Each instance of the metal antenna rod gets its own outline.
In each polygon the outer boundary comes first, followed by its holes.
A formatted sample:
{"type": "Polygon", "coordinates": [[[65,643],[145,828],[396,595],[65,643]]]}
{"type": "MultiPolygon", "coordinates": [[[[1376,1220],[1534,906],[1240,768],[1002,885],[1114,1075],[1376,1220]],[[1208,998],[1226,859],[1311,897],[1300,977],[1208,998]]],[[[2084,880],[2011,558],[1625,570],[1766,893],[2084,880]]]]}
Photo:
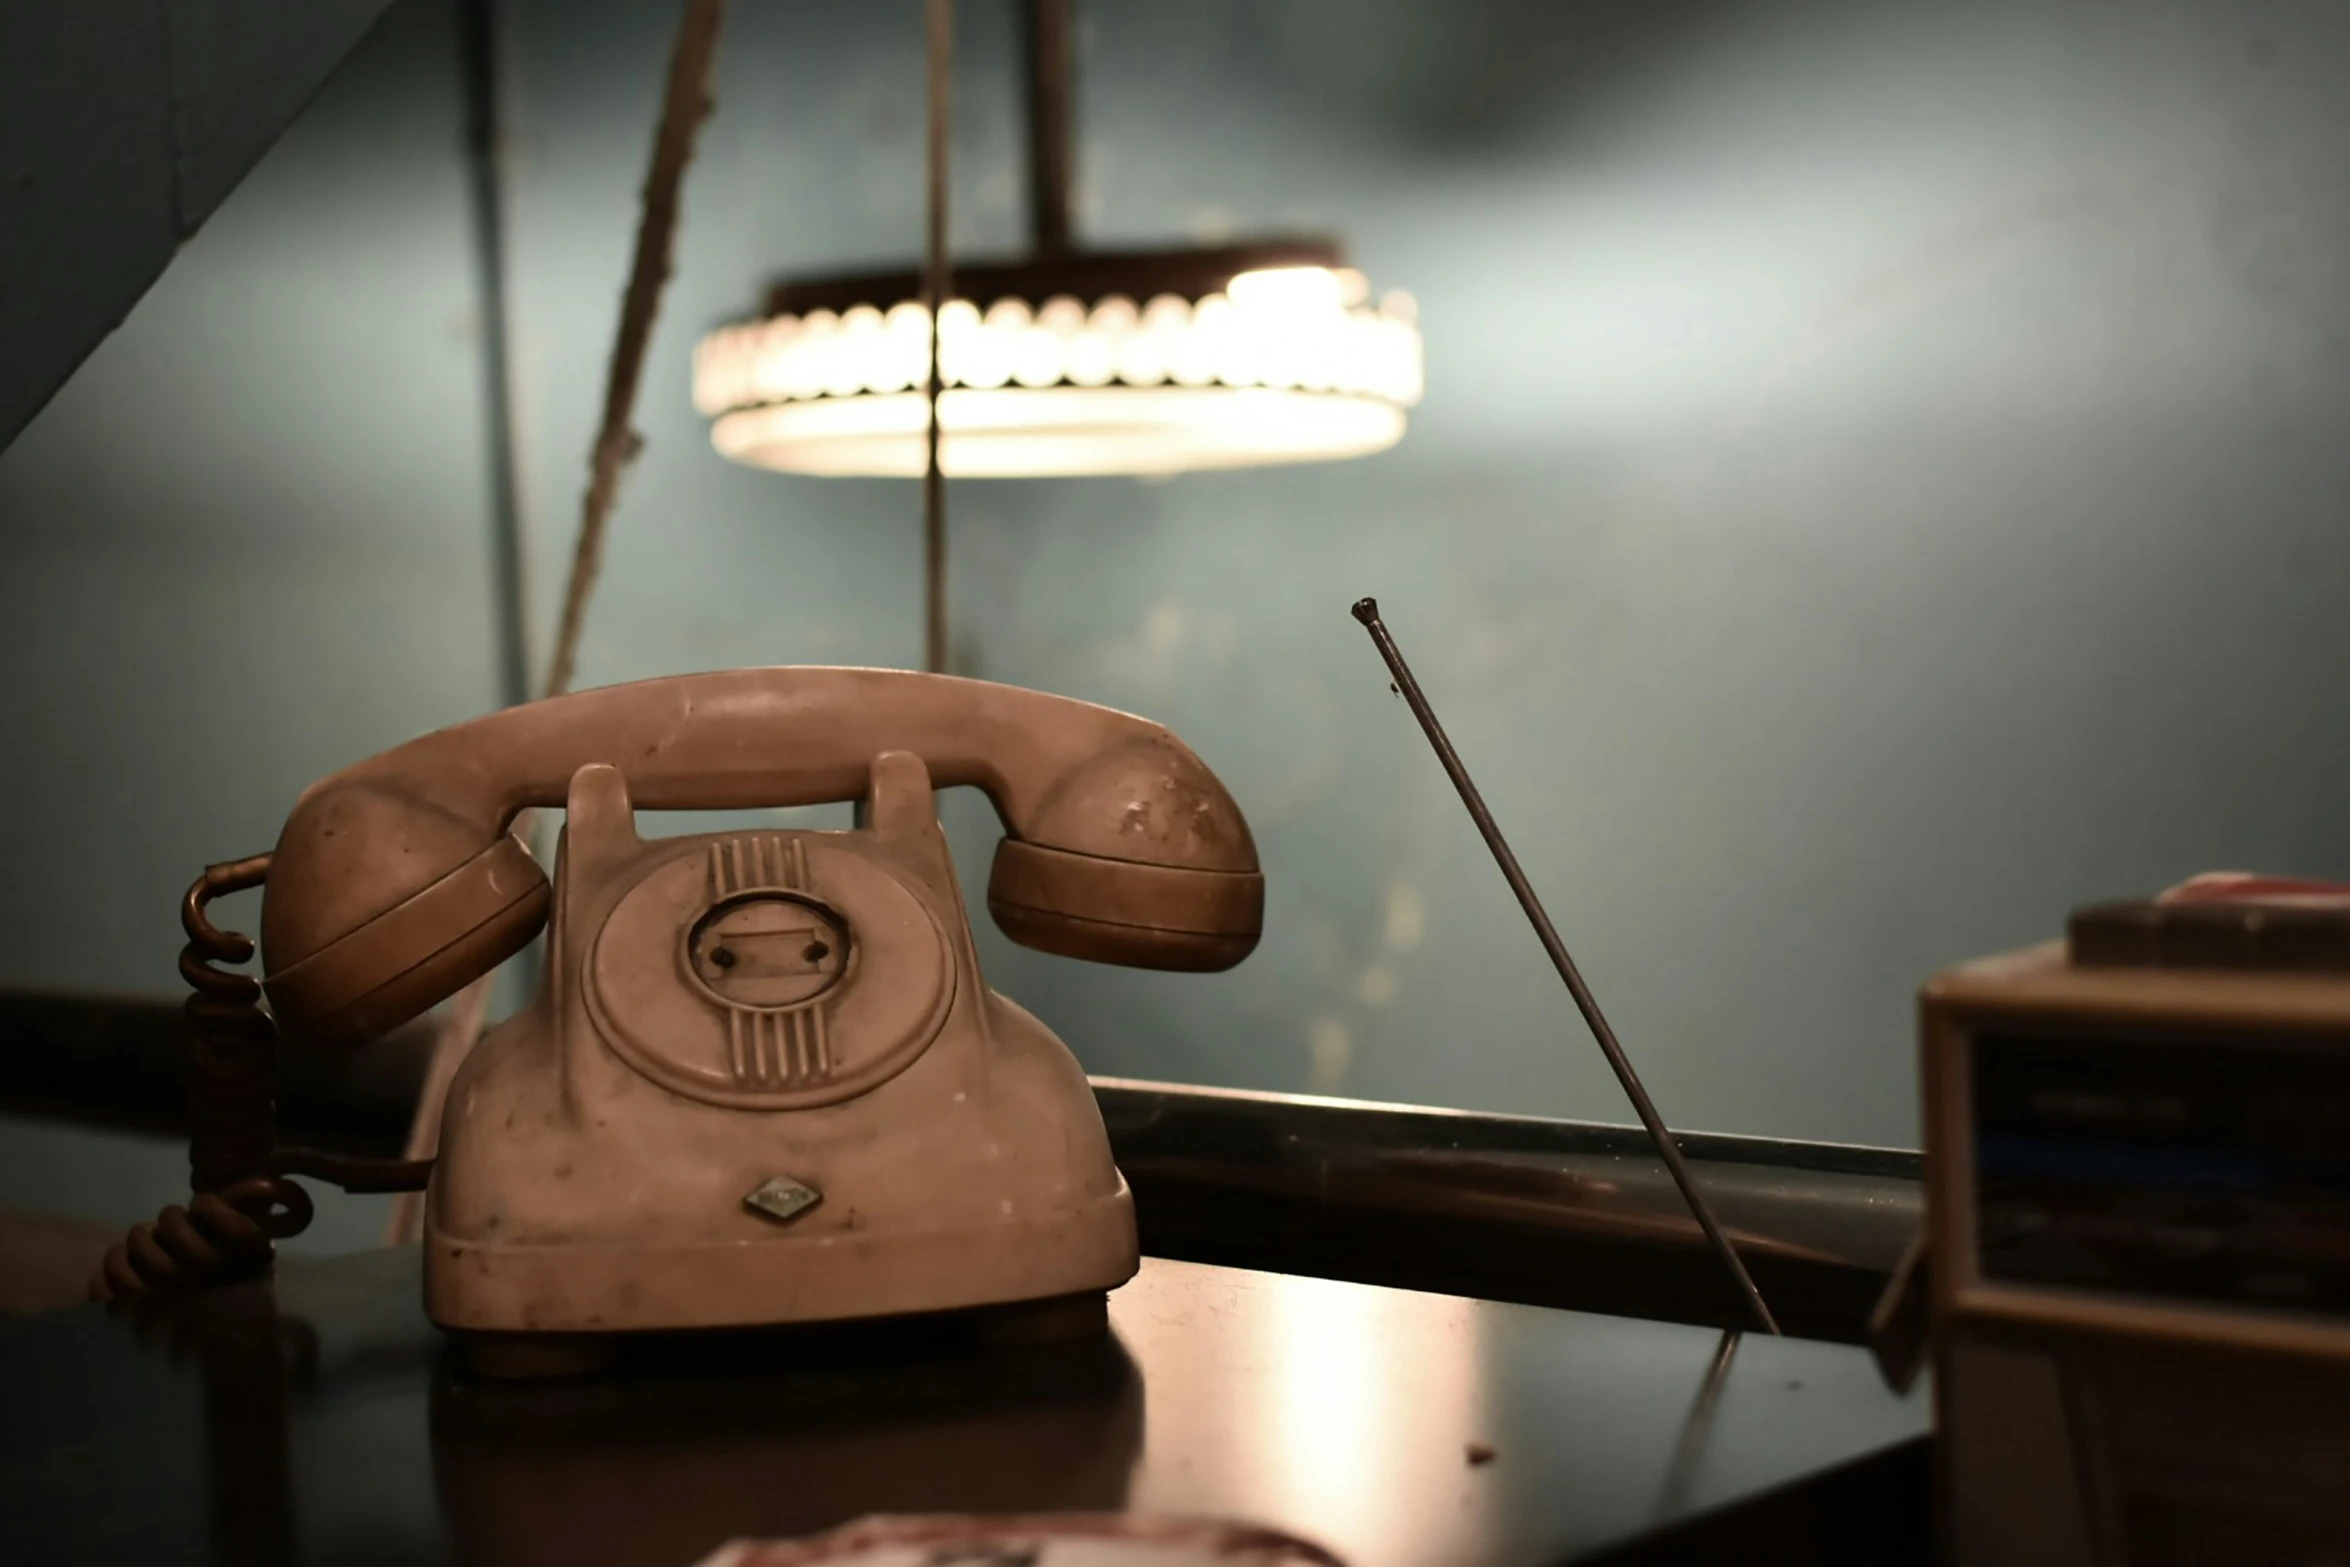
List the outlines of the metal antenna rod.
{"type": "Polygon", "coordinates": [[[1667,1473],[1656,1516],[1660,1522],[1671,1519],[1683,1511],[1696,1470],[1709,1439],[1719,1403],[1741,1336],[1735,1328],[1724,1330],[1698,1392],[1685,1418],[1683,1430],[1667,1473]]]}
{"type": "Polygon", "coordinates": [[[1443,729],[1381,617],[1375,599],[1366,597],[1352,605],[1352,612],[1368,632],[1507,881],[1697,1221],[1762,1329],[1776,1336],[1781,1331],[1743,1263],[1695,1181],[1676,1142],[1655,1109],[1628,1058],[1443,729]]]}

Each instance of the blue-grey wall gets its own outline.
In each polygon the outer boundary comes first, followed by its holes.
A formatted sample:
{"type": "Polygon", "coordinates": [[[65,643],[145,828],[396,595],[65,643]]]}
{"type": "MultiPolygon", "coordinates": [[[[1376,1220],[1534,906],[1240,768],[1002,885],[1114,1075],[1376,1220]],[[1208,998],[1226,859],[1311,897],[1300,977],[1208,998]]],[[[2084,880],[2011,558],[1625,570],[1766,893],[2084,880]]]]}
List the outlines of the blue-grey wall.
{"type": "MultiPolygon", "coordinates": [[[[1146,711],[1194,742],[1250,810],[1271,880],[1265,945],[1227,977],[1148,975],[1027,955],[982,930],[991,977],[1047,1017],[1097,1071],[1621,1120],[1621,1102],[1345,605],[1375,591],[1670,1119],[1697,1127],[1874,1142],[1913,1140],[1910,994],[1937,964],[2053,933],[2067,905],[2233,864],[2350,876],[2350,735],[2339,694],[2350,634],[2350,16],[2335,5],[2158,0],[1570,4],[1525,0],[1081,0],[1081,221],[1105,242],[1323,226],[1344,233],[1375,283],[1416,293],[1428,339],[1429,399],[1396,452],[1354,464],[1176,479],[955,486],[952,591],[964,669],[1146,711]]],[[[485,490],[470,370],[453,86],[383,67],[379,87],[330,97],[0,467],[20,765],[5,784],[34,869],[9,979],[169,988],[169,899],[195,862],[260,844],[302,779],[494,698],[485,490]],[[191,701],[236,692],[248,740],[186,749],[191,701]]],[[[770,274],[910,257],[920,235],[919,29],[910,2],[736,6],[639,421],[650,443],[629,481],[582,659],[583,682],[761,661],[907,663],[918,655],[918,526],[912,485],[782,478],[721,463],[686,401],[686,354],[699,331],[752,305],[770,274]]],[[[551,625],[665,51],[669,9],[603,0],[509,4],[516,347],[535,644],[551,625]]],[[[955,243],[1007,248],[1022,211],[1008,4],[960,6],[955,243]]],[[[984,807],[951,802],[968,884],[985,877],[984,807]]]]}
{"type": "Polygon", "coordinates": [[[385,8],[386,0],[80,0],[71,6],[21,5],[0,9],[0,144],[8,174],[0,190],[0,322],[0,446],[8,442],[128,311],[219,203],[278,137],[385,8]]]}
{"type": "MultiPolygon", "coordinates": [[[[485,457],[454,21],[449,6],[405,0],[188,246],[121,327],[0,458],[0,803],[11,881],[0,984],[175,994],[179,895],[203,864],[265,850],[304,783],[377,748],[496,704],[485,457]]],[[[120,1217],[149,1213],[186,1187],[181,1150],[25,1121],[0,1122],[0,1202],[120,1217]]],[[[382,1198],[329,1203],[317,1240],[356,1245],[376,1231],[382,1198]]],[[[250,896],[220,906],[228,925],[253,930],[258,906],[250,896]]]]}
{"type": "MultiPolygon", "coordinates": [[[[1363,463],[1178,479],[958,485],[951,500],[959,657],[969,671],[1127,706],[1165,720],[1221,769],[1251,813],[1271,876],[1265,945],[1233,975],[1206,979],[1074,966],[982,937],[989,970],[1105,1071],[1614,1119],[1621,1100],[1345,606],[1375,591],[1669,1115],[1694,1126],[1880,1142],[1913,1141],[1910,995],[1937,964],[2054,933],[2067,906],[2225,864],[2350,873],[2350,729],[2337,693],[2350,642],[2350,110],[2350,19],[2336,6],[2130,0],[1636,5],[1434,0],[1082,0],[1082,221],[1105,242],[1318,226],[1345,233],[1376,284],[1413,290],[1428,334],[1429,399],[1400,449],[1363,463]]],[[[761,660],[909,661],[919,654],[914,487],[773,477],[714,461],[684,394],[689,344],[779,272],[911,256],[920,238],[920,57],[911,8],[826,2],[737,8],[641,423],[648,433],[583,661],[589,679],[761,660]]],[[[521,314],[542,560],[567,538],[668,24],[659,7],[525,3],[517,14],[521,314]]],[[[966,0],[960,11],[955,243],[969,253],[1016,243],[1022,202],[1009,5],[966,0]]],[[[984,807],[955,807],[967,882],[985,874],[984,807]]]]}

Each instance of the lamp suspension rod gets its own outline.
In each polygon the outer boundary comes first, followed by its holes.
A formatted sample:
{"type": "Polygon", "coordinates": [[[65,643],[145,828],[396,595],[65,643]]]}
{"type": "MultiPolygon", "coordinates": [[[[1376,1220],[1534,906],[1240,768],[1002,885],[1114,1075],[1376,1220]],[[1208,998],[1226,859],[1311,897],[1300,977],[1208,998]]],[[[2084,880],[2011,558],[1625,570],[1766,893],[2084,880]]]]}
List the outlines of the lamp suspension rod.
{"type": "Polygon", "coordinates": [[[1073,47],[1070,0],[1025,0],[1030,220],[1032,250],[1039,256],[1061,256],[1071,249],[1070,192],[1073,181],[1072,97],[1073,47]]]}
{"type": "Polygon", "coordinates": [[[925,389],[927,417],[923,494],[924,552],[925,668],[934,673],[946,672],[948,656],[945,495],[941,459],[941,419],[940,319],[951,288],[947,249],[949,140],[951,102],[952,0],[926,0],[927,126],[927,226],[923,291],[929,314],[929,348],[925,389]]]}
{"type": "Polygon", "coordinates": [[[1454,748],[1380,616],[1376,600],[1366,597],[1352,605],[1352,613],[1366,628],[1418,722],[1644,1126],[1658,1154],[1757,1323],[1765,1331],[1776,1336],[1781,1330],[1696,1182],[1678,1146],[1653,1105],[1621,1045],[1454,748]]]}

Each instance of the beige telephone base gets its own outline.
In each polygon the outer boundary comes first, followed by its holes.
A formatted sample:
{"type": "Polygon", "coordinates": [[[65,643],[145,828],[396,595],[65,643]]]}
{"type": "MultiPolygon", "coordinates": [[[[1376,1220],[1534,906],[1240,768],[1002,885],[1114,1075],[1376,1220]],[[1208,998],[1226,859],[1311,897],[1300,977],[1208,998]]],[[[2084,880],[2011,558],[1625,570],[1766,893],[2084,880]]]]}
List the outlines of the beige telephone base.
{"type": "Polygon", "coordinates": [[[451,1087],[426,1214],[426,1305],[435,1323],[472,1333],[593,1333],[814,1322],[916,1313],[1108,1290],[1138,1267],[1132,1203],[1080,1066],[1050,1030],[982,982],[924,761],[898,750],[873,760],[869,798],[852,832],[762,831],[641,840],[622,773],[607,765],[581,767],[570,783],[543,982],[536,1001],[479,1045],[451,1087]]]}

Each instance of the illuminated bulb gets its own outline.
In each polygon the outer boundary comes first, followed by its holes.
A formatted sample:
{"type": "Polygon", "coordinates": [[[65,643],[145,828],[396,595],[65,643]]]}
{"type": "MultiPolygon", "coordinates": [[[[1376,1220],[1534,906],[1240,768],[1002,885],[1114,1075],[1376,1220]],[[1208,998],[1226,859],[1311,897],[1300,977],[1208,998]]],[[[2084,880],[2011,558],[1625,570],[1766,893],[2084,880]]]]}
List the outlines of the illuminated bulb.
{"type": "Polygon", "coordinates": [[[870,305],[858,305],[844,314],[830,346],[822,387],[827,395],[846,396],[861,392],[874,377],[884,357],[876,351],[883,326],[882,312],[870,305]]]}
{"type": "Polygon", "coordinates": [[[1170,356],[1170,376],[1177,384],[1196,387],[1214,384],[1232,350],[1234,335],[1233,306],[1229,299],[1221,295],[1211,295],[1201,301],[1192,314],[1190,329],[1175,338],[1170,356]]]}
{"type": "Polygon", "coordinates": [[[1343,286],[1338,272],[1322,267],[1282,267],[1245,272],[1233,277],[1226,290],[1233,303],[1249,311],[1333,311],[1343,308],[1343,286]]]}
{"type": "Polygon", "coordinates": [[[1037,313],[1033,324],[1018,332],[1012,344],[1013,380],[1022,386],[1034,388],[1048,387],[1068,378],[1067,339],[1084,321],[1083,306],[1065,297],[1048,301],[1037,313]]]}
{"type": "Polygon", "coordinates": [[[1036,324],[1058,337],[1066,338],[1083,329],[1087,320],[1087,311],[1080,301],[1068,295],[1058,295],[1047,300],[1036,312],[1036,324]]]}
{"type": "Polygon", "coordinates": [[[929,359],[929,312],[919,303],[908,301],[892,306],[884,320],[885,344],[874,353],[870,390],[884,393],[902,391],[926,383],[929,359]]]}

